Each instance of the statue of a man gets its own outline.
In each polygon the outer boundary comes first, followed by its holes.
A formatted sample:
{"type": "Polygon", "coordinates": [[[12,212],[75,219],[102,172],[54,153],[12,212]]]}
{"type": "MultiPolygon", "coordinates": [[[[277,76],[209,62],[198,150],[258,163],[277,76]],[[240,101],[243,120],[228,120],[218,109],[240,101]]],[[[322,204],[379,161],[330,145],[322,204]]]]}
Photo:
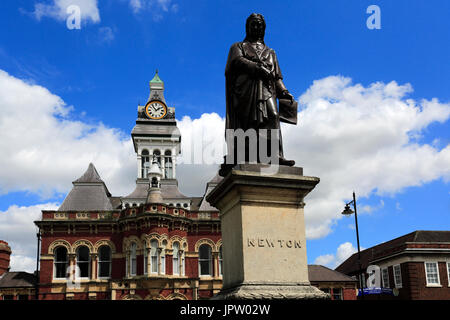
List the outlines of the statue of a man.
{"type": "MultiPolygon", "coordinates": [[[[278,150],[270,150],[272,159],[275,157],[280,165],[294,166],[295,161],[284,159],[280,128],[280,114],[277,108],[277,98],[286,101],[295,108],[295,122],[285,121],[291,123],[296,123],[297,109],[297,104],[283,83],[283,79],[275,51],[264,44],[265,29],[266,25],[263,15],[252,13],[246,21],[246,36],[244,41],[233,44],[230,49],[225,71],[226,81],[226,129],[241,130],[255,129],[258,133],[260,129],[278,130],[278,150]]],[[[267,134],[267,140],[269,147],[271,142],[271,135],[267,134]]]]}

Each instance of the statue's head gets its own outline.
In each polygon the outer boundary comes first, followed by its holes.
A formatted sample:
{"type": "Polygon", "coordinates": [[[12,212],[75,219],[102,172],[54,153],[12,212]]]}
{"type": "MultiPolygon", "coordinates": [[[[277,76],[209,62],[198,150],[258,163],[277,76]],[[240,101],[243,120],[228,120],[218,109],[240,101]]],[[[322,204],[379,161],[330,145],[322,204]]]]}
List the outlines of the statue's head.
{"type": "Polygon", "coordinates": [[[264,17],[261,14],[253,13],[247,18],[246,23],[246,39],[249,40],[257,40],[264,41],[264,38],[266,25],[264,17]]]}

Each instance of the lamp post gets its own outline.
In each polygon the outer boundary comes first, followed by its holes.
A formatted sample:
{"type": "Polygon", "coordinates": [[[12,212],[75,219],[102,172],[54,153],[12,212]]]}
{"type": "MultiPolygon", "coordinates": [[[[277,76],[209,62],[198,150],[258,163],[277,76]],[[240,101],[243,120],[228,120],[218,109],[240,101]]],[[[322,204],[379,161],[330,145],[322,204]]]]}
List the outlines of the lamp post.
{"type": "Polygon", "coordinates": [[[363,278],[361,275],[362,268],[361,261],[360,245],[359,240],[359,234],[358,227],[357,214],[356,201],[355,192],[353,192],[353,200],[347,203],[342,213],[343,215],[348,216],[349,216],[354,213],[355,215],[355,223],[357,240],[358,258],[358,276],[359,284],[361,291],[361,298],[364,299],[364,294],[363,290],[364,286],[363,282],[363,278]],[[353,203],[354,212],[350,207],[351,203],[352,205],[353,203]]]}

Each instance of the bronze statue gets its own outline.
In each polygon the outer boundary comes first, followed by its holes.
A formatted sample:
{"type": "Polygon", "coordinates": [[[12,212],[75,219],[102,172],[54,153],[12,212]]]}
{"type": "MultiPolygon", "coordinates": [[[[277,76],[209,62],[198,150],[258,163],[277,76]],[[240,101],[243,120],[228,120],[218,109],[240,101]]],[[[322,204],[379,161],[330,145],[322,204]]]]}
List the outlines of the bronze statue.
{"type": "MultiPolygon", "coordinates": [[[[297,120],[297,104],[292,96],[286,88],[282,80],[283,79],[275,51],[264,44],[265,29],[266,25],[263,15],[252,13],[246,21],[246,36],[244,41],[233,44],[230,49],[225,71],[226,81],[226,129],[247,131],[249,129],[254,129],[259,133],[260,129],[277,130],[278,134],[278,150],[269,150],[276,159],[277,164],[291,166],[296,162],[292,160],[286,160],[283,155],[283,150],[280,130],[280,121],[296,124],[297,120]],[[280,102],[280,113],[277,108],[277,97],[280,102]]],[[[232,167],[233,163],[226,162],[221,168],[221,175],[226,171],[226,167],[232,167]]],[[[269,146],[271,142],[270,133],[266,138],[269,146]]],[[[258,145],[261,138],[258,133],[258,145]]],[[[261,162],[258,155],[257,163],[261,162]]]]}

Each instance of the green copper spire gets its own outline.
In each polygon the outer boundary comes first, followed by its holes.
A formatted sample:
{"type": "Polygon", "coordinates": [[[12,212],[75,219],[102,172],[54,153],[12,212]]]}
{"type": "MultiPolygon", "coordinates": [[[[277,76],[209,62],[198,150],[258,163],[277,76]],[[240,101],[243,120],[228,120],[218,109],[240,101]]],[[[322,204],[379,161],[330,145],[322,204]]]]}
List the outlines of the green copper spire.
{"type": "Polygon", "coordinates": [[[151,81],[149,82],[152,83],[163,83],[163,81],[159,78],[158,73],[158,69],[156,69],[156,71],[155,75],[151,81]]]}

